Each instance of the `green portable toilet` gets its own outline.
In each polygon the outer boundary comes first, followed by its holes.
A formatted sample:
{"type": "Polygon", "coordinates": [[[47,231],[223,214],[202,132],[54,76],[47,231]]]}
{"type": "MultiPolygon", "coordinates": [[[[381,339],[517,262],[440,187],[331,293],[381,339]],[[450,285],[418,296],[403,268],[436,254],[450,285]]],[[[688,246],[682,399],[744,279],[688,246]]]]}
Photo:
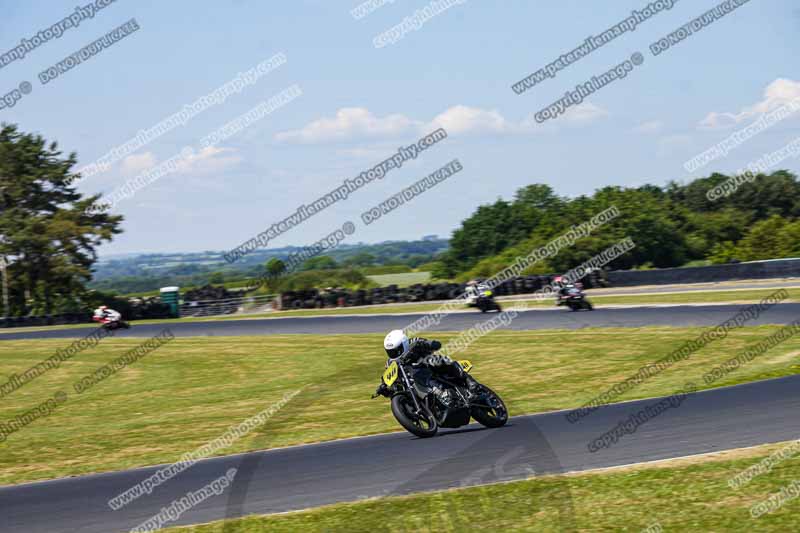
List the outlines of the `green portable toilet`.
{"type": "Polygon", "coordinates": [[[180,294],[179,293],[179,287],[175,286],[170,287],[164,287],[160,289],[160,298],[162,302],[170,307],[170,315],[174,318],[179,318],[180,314],[179,305],[180,294]]]}

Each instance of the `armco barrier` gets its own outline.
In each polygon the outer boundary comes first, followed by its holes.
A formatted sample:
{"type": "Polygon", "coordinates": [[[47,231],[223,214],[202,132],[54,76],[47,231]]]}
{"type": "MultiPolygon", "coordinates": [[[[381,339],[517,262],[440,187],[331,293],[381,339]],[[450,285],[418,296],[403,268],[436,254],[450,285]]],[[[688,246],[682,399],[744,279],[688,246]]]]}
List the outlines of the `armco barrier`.
{"type": "Polygon", "coordinates": [[[615,287],[672,284],[715,282],[749,279],[768,279],[792,277],[800,277],[800,258],[784,259],[725,264],[697,267],[671,268],[647,270],[641,270],[611,271],[606,274],[609,286],[615,287]]]}
{"type": "Polygon", "coordinates": [[[274,297],[271,295],[233,297],[224,299],[212,300],[188,301],[184,300],[180,307],[180,317],[195,317],[212,316],[242,312],[248,312],[252,313],[266,310],[272,308],[274,297]]]}

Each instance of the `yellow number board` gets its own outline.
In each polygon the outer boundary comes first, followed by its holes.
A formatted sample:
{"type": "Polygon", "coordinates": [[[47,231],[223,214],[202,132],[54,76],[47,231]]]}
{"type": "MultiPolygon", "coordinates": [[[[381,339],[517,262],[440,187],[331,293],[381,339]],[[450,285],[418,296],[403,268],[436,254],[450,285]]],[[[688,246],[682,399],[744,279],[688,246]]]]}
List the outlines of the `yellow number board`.
{"type": "Polygon", "coordinates": [[[392,362],[383,374],[383,381],[386,386],[391,386],[396,380],[398,376],[398,367],[396,362],[392,362]]]}
{"type": "Polygon", "coordinates": [[[471,362],[468,360],[462,360],[458,362],[462,367],[465,372],[469,372],[473,366],[471,362]]]}

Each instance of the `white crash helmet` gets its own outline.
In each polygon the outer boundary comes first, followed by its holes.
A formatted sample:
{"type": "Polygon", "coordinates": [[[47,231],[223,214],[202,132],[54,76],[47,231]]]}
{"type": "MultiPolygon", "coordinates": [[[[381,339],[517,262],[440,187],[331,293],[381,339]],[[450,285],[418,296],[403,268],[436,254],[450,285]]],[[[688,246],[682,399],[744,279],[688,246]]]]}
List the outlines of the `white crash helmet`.
{"type": "Polygon", "coordinates": [[[384,347],[389,358],[393,359],[398,357],[407,351],[409,347],[409,340],[403,330],[393,330],[387,334],[384,340],[384,347]]]}

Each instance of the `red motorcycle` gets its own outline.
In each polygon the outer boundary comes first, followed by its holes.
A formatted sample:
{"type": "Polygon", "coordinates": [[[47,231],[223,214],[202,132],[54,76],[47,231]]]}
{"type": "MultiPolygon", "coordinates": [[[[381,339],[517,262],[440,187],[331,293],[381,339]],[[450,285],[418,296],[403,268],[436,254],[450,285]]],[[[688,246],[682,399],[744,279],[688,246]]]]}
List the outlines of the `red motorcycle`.
{"type": "Polygon", "coordinates": [[[126,322],[120,318],[116,319],[111,319],[107,317],[93,316],[93,320],[101,324],[101,327],[109,331],[119,329],[129,329],[130,325],[126,322]]]}

